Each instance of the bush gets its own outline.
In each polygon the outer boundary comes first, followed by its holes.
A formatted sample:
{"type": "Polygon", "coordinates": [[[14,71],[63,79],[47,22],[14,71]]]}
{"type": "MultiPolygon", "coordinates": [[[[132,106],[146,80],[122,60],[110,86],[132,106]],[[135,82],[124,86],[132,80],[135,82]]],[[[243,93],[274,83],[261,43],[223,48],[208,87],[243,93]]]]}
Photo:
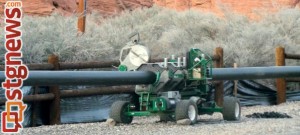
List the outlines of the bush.
{"type": "MultiPolygon", "coordinates": [[[[48,55],[53,53],[59,55],[62,61],[74,62],[85,61],[118,60],[119,50],[129,41],[127,37],[131,33],[136,31],[140,32],[142,43],[150,49],[153,57],[158,58],[171,56],[169,54],[183,55],[191,47],[199,48],[212,55],[213,48],[220,46],[224,48],[225,58],[225,65],[230,66],[235,62],[240,66],[275,66],[274,59],[275,46],[281,45],[285,47],[287,52],[292,53],[299,53],[300,45],[300,11],[296,9],[288,9],[280,11],[276,14],[270,15],[259,21],[250,21],[245,17],[233,14],[228,15],[223,18],[216,17],[215,15],[191,10],[179,12],[154,6],[151,8],[138,9],[131,12],[127,11],[118,16],[104,19],[100,14],[94,13],[87,16],[87,24],[86,33],[81,36],[77,36],[77,20],[76,16],[66,17],[56,14],[46,17],[39,17],[25,16],[23,19],[23,43],[24,41],[23,53],[25,63],[37,63],[46,62],[48,55]]],[[[0,42],[4,45],[4,33],[0,32],[0,42]]],[[[289,61],[288,64],[293,65],[300,64],[295,61],[289,61]]],[[[5,49],[1,46],[0,51],[1,55],[5,53],[5,49]]]]}

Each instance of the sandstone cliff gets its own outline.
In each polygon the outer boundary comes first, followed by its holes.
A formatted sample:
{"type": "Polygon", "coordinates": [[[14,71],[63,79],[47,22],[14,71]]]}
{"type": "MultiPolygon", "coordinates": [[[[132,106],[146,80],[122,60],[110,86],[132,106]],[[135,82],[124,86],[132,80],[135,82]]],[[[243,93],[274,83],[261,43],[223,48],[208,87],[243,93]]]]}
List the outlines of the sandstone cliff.
{"type": "MultiPolygon", "coordinates": [[[[245,0],[241,1],[237,0],[87,0],[88,12],[97,11],[105,15],[115,15],[119,13],[123,10],[131,10],[140,7],[150,7],[155,4],[166,7],[178,10],[195,9],[205,11],[213,12],[219,15],[222,15],[224,11],[233,11],[247,16],[251,18],[257,17],[257,12],[274,12],[282,8],[289,7],[300,7],[300,0],[245,0]]],[[[24,13],[32,15],[48,15],[56,11],[67,15],[70,14],[75,13],[77,6],[78,0],[23,0],[24,13]]],[[[2,12],[5,0],[0,0],[1,5],[0,9],[2,12]]]]}
{"type": "Polygon", "coordinates": [[[213,12],[219,15],[222,15],[224,11],[231,11],[239,13],[247,16],[251,18],[256,18],[259,11],[260,12],[273,12],[277,11],[282,8],[291,8],[300,7],[300,0],[241,0],[243,1],[237,0],[154,0],[155,3],[162,6],[171,8],[179,10],[194,9],[213,12]]]}

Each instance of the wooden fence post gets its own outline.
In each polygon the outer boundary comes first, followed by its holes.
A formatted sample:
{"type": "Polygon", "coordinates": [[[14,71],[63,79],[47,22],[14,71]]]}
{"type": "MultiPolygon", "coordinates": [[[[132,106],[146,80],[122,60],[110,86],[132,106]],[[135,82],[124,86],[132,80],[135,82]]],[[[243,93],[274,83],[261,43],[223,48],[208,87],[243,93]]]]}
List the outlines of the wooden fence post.
{"type": "MultiPolygon", "coordinates": [[[[56,124],[60,124],[60,93],[59,86],[50,86],[49,89],[49,93],[53,93],[55,97],[54,100],[50,101],[49,116],[49,124],[52,125],[56,124]]],[[[59,57],[53,54],[48,57],[48,62],[49,64],[53,64],[54,68],[54,70],[59,70],[59,57]]]]}
{"type": "Polygon", "coordinates": [[[79,16],[78,17],[78,31],[82,33],[86,32],[85,31],[86,17],[86,0],[79,0],[78,6],[78,10],[77,11],[79,16]]]}
{"type": "MultiPolygon", "coordinates": [[[[284,78],[280,78],[276,79],[277,95],[277,104],[278,104],[286,102],[286,82],[284,78]]],[[[276,66],[285,66],[285,50],[284,48],[280,46],[281,47],[277,47],[276,50],[275,56],[276,60],[276,66]]]]}
{"type": "MultiPolygon", "coordinates": [[[[238,80],[234,80],[234,87],[233,94],[236,98],[237,96],[238,84],[238,80]]],[[[236,68],[237,68],[237,63],[234,63],[233,67],[236,68]]]]}
{"type": "MultiPolygon", "coordinates": [[[[223,100],[224,90],[223,81],[221,81],[215,85],[215,102],[216,102],[218,106],[222,107],[223,105],[223,100]]],[[[218,47],[216,49],[215,47],[214,55],[218,56],[218,61],[217,59],[214,63],[214,67],[217,68],[222,68],[223,66],[223,48],[219,47],[218,47]]]]}

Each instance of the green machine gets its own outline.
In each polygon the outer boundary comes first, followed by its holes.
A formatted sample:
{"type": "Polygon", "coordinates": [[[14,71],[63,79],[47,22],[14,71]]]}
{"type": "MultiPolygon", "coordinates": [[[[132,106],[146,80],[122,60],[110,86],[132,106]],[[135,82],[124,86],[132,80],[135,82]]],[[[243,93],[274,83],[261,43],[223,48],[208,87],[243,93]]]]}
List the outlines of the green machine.
{"type": "Polygon", "coordinates": [[[156,115],[160,116],[160,121],[176,121],[184,119],[189,119],[192,124],[196,123],[199,115],[208,114],[212,114],[215,112],[222,112],[224,120],[239,120],[241,113],[240,104],[238,99],[234,97],[224,97],[224,103],[223,107],[218,107],[212,98],[211,100],[212,89],[209,82],[212,78],[212,58],[199,49],[190,49],[187,53],[185,57],[181,57],[175,58],[173,54],[170,59],[166,58],[161,62],[149,63],[150,55],[148,50],[146,47],[139,44],[139,34],[136,39],[130,42],[121,50],[120,57],[120,64],[118,68],[121,71],[150,71],[156,73],[157,77],[155,83],[148,85],[136,85],[135,91],[139,96],[139,105],[125,101],[117,101],[111,106],[110,117],[118,123],[123,123],[127,124],[131,123],[134,116],[147,116],[156,115]]]}

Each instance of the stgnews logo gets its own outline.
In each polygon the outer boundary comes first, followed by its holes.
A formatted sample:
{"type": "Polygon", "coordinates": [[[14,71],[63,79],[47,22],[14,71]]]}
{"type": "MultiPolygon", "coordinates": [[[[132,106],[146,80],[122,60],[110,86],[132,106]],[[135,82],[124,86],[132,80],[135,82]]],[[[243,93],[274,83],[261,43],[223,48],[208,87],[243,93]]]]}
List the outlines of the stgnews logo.
{"type": "Polygon", "coordinates": [[[23,81],[27,79],[29,72],[27,66],[23,64],[22,59],[22,53],[21,51],[23,43],[21,38],[22,36],[21,25],[22,27],[22,1],[13,1],[6,1],[4,6],[4,10],[5,38],[5,43],[4,45],[6,49],[5,58],[5,76],[6,78],[4,82],[2,82],[2,87],[5,91],[5,96],[7,100],[5,104],[5,110],[1,114],[1,133],[18,133],[22,128],[22,123],[24,120],[24,112],[27,106],[22,100],[23,96],[21,89],[22,85],[23,85],[23,81]]]}

